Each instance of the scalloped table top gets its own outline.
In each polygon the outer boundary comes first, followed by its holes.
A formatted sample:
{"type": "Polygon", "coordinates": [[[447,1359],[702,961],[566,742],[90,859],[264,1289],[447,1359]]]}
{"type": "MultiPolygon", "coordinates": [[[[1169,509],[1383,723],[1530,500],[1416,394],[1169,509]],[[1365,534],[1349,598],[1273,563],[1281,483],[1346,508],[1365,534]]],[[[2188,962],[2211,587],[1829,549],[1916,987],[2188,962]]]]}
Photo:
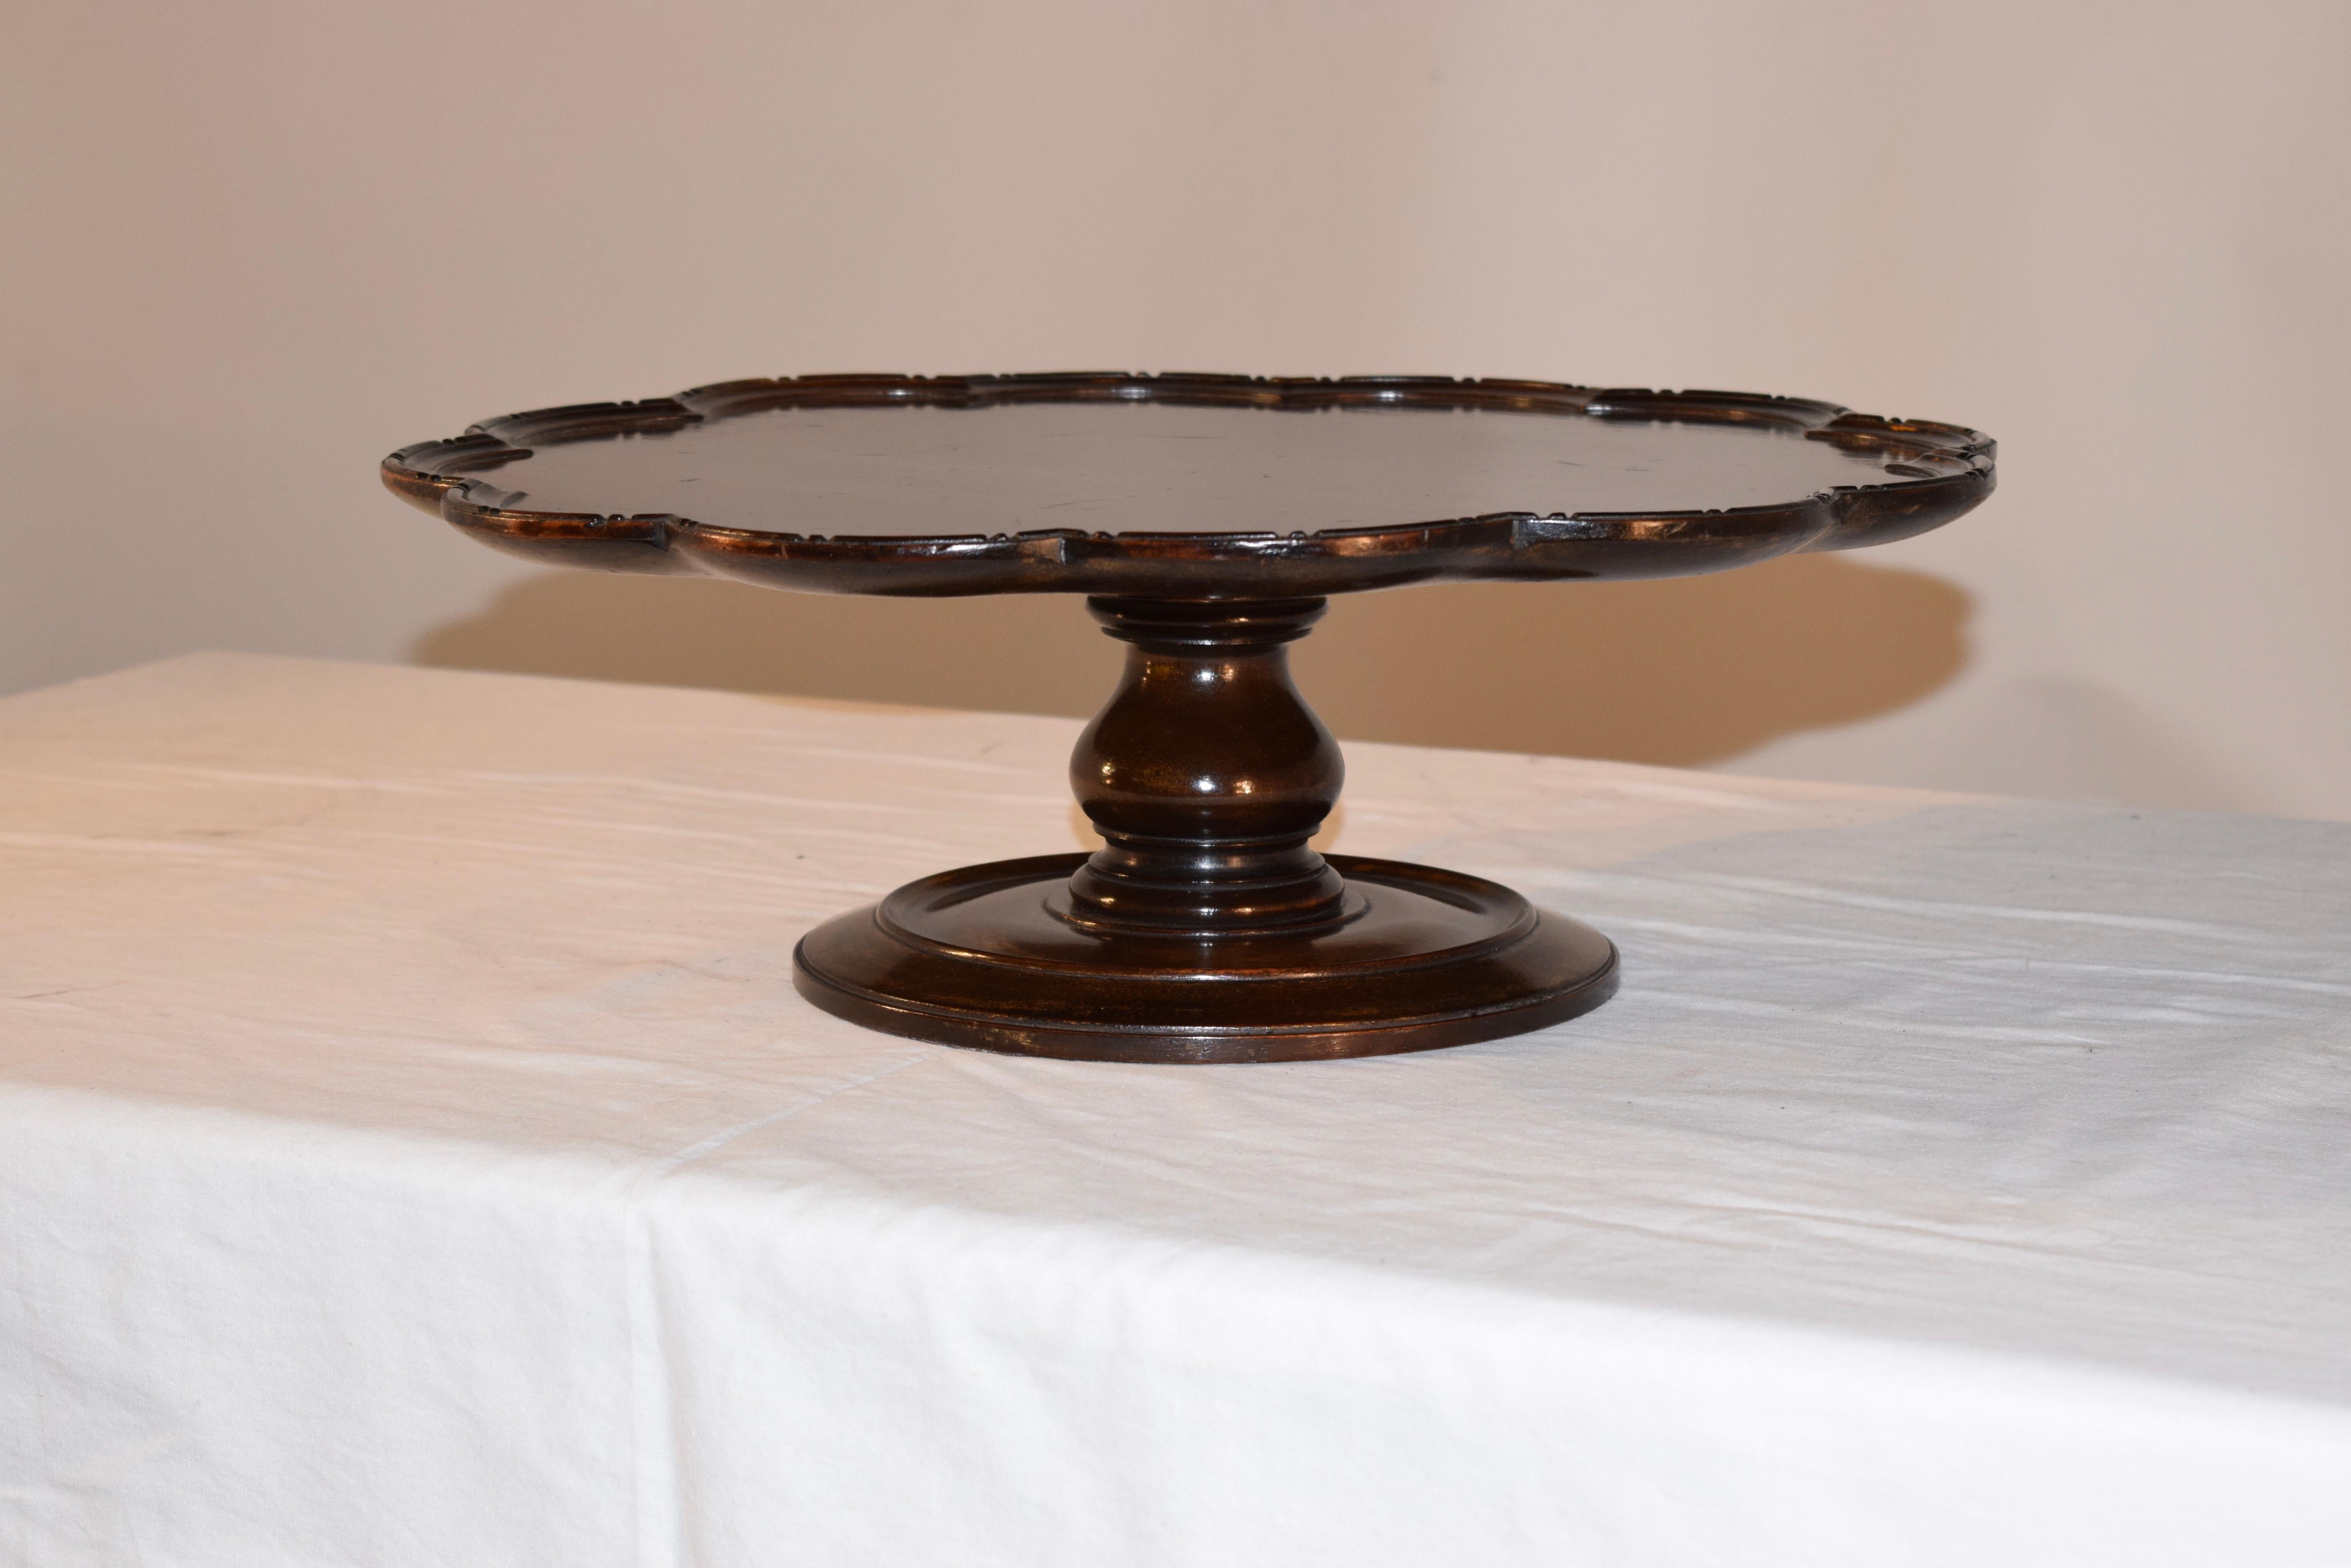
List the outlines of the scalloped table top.
{"type": "Polygon", "coordinates": [[[563,442],[532,449],[484,476],[509,494],[504,505],[539,511],[676,515],[720,528],[823,535],[994,534],[1068,528],[1089,532],[1288,533],[1393,527],[1503,512],[1557,515],[1734,507],[1782,502],[1886,478],[1884,455],[1813,441],[1798,427],[1601,420],[1508,409],[1376,405],[1235,406],[1123,401],[771,408],[620,438],[563,442]]]}
{"type": "Polygon", "coordinates": [[[728,382],[646,402],[574,405],[488,420],[458,437],[402,448],[383,465],[390,487],[496,548],[606,570],[711,571],[794,587],[870,592],[1098,591],[1316,594],[1444,577],[1625,577],[1713,570],[1791,549],[1854,548],[1922,532],[1968,510],[1992,489],[1992,444],[1959,426],[1856,414],[1832,403],[1739,393],[1603,391],[1550,382],[1398,378],[1271,380],[1234,376],[1058,373],[989,377],[839,376],[728,382]]]}

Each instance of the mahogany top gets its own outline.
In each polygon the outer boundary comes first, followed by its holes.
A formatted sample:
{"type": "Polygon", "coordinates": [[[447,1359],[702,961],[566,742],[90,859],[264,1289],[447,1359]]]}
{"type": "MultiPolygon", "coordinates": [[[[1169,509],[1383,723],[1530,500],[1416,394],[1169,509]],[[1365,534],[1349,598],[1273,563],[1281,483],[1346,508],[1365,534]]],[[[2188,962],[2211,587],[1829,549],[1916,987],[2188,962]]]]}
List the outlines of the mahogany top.
{"type": "Polygon", "coordinates": [[[641,570],[703,570],[805,587],[891,593],[1063,589],[1119,592],[1318,592],[1442,576],[1625,576],[1709,570],[1790,549],[1846,547],[1918,531],[1967,509],[1991,488],[1991,442],[1958,427],[1855,415],[1831,404],[1739,394],[1601,392],[1551,383],[1394,379],[1284,382],[1208,376],[1056,375],[983,378],[838,377],[725,383],[670,399],[548,410],[484,423],[461,438],[403,449],[384,465],[388,485],[502,548],[641,570]]]}

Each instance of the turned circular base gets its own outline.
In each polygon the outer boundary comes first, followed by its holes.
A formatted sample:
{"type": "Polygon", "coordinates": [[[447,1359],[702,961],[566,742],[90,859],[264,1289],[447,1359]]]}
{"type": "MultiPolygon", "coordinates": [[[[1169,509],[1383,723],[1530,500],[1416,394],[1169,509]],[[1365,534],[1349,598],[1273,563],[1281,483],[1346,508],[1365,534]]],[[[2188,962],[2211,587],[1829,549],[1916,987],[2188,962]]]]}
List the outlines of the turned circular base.
{"type": "Polygon", "coordinates": [[[1616,988],[1618,956],[1608,939],[1583,924],[1534,907],[1514,892],[1482,879],[1436,868],[1341,855],[1327,857],[1348,884],[1342,916],[1310,928],[1215,936],[1103,929],[1071,920],[1065,888],[1087,856],[1064,854],[984,863],[927,877],[810,932],[795,952],[795,985],[817,1007],[867,1027],[928,1040],[1004,1052],[1081,1060],[1176,1063],[1261,1062],[1365,1056],[1426,1050],[1508,1036],[1572,1018],[1603,1003],[1616,988]]]}

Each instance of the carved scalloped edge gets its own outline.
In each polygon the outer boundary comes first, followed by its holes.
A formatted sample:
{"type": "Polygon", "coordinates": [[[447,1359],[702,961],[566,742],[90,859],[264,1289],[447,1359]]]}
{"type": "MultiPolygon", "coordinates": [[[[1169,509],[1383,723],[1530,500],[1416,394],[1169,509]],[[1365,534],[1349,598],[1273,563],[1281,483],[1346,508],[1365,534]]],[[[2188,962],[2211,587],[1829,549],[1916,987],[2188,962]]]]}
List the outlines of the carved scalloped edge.
{"type": "Polygon", "coordinates": [[[1224,593],[1234,572],[1317,580],[1300,591],[1332,591],[1451,577],[1628,577],[1719,570],[1792,550],[1858,548],[1914,536],[1962,514],[1992,491],[1996,446],[1989,437],[1958,425],[1865,414],[1816,400],[1726,392],[1595,388],[1541,381],[1426,377],[1275,378],[1185,372],[1078,372],[969,376],[823,375],[720,382],[663,399],[557,406],[485,420],[457,437],[402,447],[381,465],[386,487],[486,542],[515,553],[603,570],[711,573],[836,591],[958,593],[1017,591],[1123,591],[1136,587],[1224,593]],[[1109,533],[1046,529],[990,536],[948,533],[840,537],[720,528],[674,514],[605,516],[510,507],[516,496],[480,476],[547,444],[673,430],[702,421],[774,408],[1144,400],[1176,403],[1301,408],[1349,405],[1484,408],[1625,419],[1768,425],[1882,457],[1887,484],[1844,486],[1771,506],[1653,513],[1496,514],[1404,525],[1290,533],[1109,533]],[[902,574],[914,562],[930,563],[919,580],[902,574]]]}

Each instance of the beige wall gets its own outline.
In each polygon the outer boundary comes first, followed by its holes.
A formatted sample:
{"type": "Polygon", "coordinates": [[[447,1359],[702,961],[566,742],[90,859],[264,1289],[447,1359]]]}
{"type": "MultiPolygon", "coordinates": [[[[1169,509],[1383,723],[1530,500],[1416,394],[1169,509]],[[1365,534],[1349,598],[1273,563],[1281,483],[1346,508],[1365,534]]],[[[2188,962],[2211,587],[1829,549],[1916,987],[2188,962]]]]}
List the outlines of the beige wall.
{"type": "Polygon", "coordinates": [[[6,351],[0,688],[36,685],[193,646],[227,646],[1079,712],[1107,687],[1113,654],[1069,601],[826,601],[708,583],[537,575],[468,546],[373,488],[381,452],[504,410],[782,371],[1109,367],[1479,373],[1782,391],[1980,425],[2002,439],[2002,491],[1981,513],[1924,540],[1684,584],[1424,589],[1344,602],[1300,654],[1314,696],[1340,733],[2029,792],[2351,817],[2351,6],[2055,4],[1163,4],[172,5],[26,9],[0,65],[6,351]]]}

